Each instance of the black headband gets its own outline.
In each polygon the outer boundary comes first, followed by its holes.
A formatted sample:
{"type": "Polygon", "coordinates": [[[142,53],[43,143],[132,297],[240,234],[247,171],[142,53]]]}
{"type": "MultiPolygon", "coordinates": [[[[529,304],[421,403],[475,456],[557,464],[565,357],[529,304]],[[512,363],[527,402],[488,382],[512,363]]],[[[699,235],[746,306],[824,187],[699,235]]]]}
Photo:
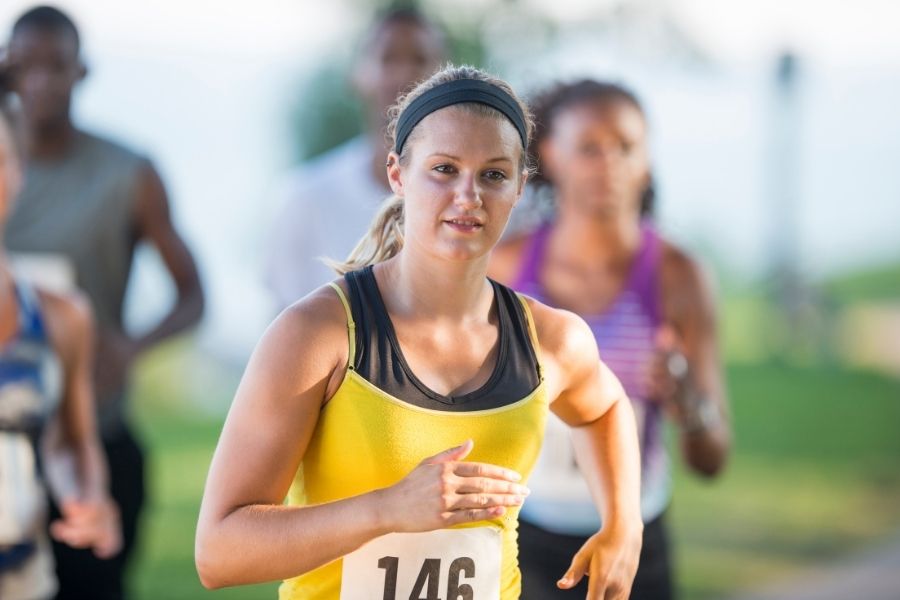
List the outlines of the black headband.
{"type": "Polygon", "coordinates": [[[428,90],[413,100],[399,116],[396,132],[395,153],[400,154],[406,141],[414,127],[424,118],[435,111],[452,105],[472,102],[487,105],[501,112],[517,129],[524,147],[527,147],[527,136],[526,119],[518,102],[502,89],[484,81],[472,79],[463,79],[446,82],[428,90]]]}

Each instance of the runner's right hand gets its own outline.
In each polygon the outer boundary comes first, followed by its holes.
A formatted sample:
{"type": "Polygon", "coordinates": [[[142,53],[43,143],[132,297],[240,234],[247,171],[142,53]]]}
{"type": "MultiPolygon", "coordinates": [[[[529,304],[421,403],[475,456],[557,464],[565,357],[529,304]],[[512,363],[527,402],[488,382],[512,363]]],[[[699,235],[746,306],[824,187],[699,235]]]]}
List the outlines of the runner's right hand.
{"type": "Polygon", "coordinates": [[[390,531],[401,532],[433,531],[461,523],[493,519],[503,515],[508,507],[520,506],[530,491],[520,483],[521,475],[511,470],[493,464],[462,461],[473,449],[474,441],[468,440],[462,444],[425,459],[400,482],[382,491],[381,514],[390,531]]]}

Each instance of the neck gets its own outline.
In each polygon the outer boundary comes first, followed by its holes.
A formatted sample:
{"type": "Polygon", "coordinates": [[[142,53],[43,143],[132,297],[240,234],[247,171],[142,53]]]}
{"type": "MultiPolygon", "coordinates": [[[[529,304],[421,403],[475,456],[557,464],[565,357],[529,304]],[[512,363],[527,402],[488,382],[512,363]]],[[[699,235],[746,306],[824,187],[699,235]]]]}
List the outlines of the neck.
{"type": "Polygon", "coordinates": [[[381,272],[386,284],[383,289],[386,303],[393,312],[411,317],[426,316],[432,319],[446,319],[455,322],[464,322],[487,318],[493,298],[491,287],[486,278],[487,266],[487,257],[469,261],[446,261],[404,249],[394,259],[384,262],[381,272]]]}
{"type": "Polygon", "coordinates": [[[641,243],[641,230],[639,213],[630,210],[605,213],[588,213],[576,210],[572,204],[561,201],[557,219],[554,225],[551,240],[559,242],[552,244],[553,250],[573,262],[590,265],[615,263],[621,261],[628,261],[639,248],[641,243]]]}
{"type": "Polygon", "coordinates": [[[71,146],[76,135],[77,131],[68,116],[55,121],[30,125],[28,129],[28,141],[27,146],[29,159],[43,160],[59,158],[65,154],[71,146]]]}

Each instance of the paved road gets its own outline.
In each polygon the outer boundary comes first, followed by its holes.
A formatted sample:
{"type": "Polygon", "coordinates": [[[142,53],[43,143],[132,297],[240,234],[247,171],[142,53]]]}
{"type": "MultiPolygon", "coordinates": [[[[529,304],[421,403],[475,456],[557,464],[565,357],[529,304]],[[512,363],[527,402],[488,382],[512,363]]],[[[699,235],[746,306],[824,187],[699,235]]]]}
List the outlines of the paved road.
{"type": "Polygon", "coordinates": [[[838,563],[809,572],[795,579],[756,591],[739,595],[731,600],[900,600],[900,534],[891,540],[875,548],[870,549],[844,562],[838,563]]]}

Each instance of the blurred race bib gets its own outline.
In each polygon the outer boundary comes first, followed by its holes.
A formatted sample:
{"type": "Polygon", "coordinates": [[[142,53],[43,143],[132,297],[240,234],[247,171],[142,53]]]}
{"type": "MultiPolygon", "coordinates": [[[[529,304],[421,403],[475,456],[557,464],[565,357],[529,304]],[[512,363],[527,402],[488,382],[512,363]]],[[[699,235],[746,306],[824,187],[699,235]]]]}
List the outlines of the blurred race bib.
{"type": "Polygon", "coordinates": [[[74,265],[70,259],[63,254],[53,253],[20,252],[10,254],[10,259],[14,272],[32,284],[53,292],[61,294],[69,293],[76,289],[76,274],[74,265]]]}
{"type": "Polygon", "coordinates": [[[393,533],[377,538],[344,558],[340,600],[499,600],[502,545],[500,529],[491,526],[463,529],[449,529],[418,533],[393,533]]]}

